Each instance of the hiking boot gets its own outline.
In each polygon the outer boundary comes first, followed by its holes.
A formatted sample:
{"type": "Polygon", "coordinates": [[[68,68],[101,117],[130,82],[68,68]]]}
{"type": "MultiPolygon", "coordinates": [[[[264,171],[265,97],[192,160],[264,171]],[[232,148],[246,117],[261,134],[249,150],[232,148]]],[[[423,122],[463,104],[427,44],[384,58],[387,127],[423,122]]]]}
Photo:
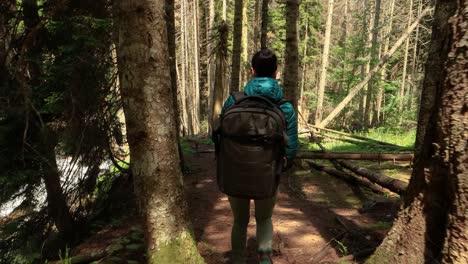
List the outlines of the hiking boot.
{"type": "Polygon", "coordinates": [[[272,264],[273,262],[270,254],[265,253],[261,253],[258,255],[259,263],[260,264],[272,264]]]}

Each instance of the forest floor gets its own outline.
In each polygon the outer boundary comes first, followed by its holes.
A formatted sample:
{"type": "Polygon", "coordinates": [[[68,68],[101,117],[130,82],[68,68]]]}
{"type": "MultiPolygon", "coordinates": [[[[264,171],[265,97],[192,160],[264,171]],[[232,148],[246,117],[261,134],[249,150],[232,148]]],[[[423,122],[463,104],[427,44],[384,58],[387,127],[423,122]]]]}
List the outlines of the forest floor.
{"type": "MultiPolygon", "coordinates": [[[[399,197],[378,195],[347,184],[324,173],[295,166],[293,171],[283,176],[273,216],[274,235],[273,246],[275,264],[302,263],[352,263],[341,257],[357,253],[364,254],[371,251],[380,243],[388,231],[399,207],[399,197]]],[[[190,170],[186,177],[186,186],[192,222],[200,251],[208,264],[223,263],[230,263],[230,232],[232,225],[232,216],[227,196],[219,192],[216,184],[215,161],[213,153],[199,153],[187,157],[185,161],[190,170]]],[[[254,206],[251,202],[251,215],[248,227],[248,263],[257,263],[256,254],[254,206]]],[[[367,163],[367,166],[383,170],[387,169],[398,170],[400,179],[408,180],[410,171],[407,163],[391,164],[386,163],[376,164],[367,163]]]]}
{"type": "MultiPolygon", "coordinates": [[[[273,241],[274,259],[275,264],[311,263],[359,263],[359,259],[348,258],[353,254],[367,256],[380,243],[390,228],[399,206],[399,197],[390,195],[386,196],[376,194],[355,186],[351,186],[344,182],[319,171],[311,170],[298,164],[290,173],[283,175],[273,215],[274,237],[273,241]]],[[[184,156],[187,169],[185,174],[186,190],[190,215],[199,250],[208,264],[230,263],[230,235],[232,224],[232,215],[227,197],[218,190],[216,182],[215,163],[214,153],[202,153],[211,146],[198,143],[192,146],[196,150],[184,156]]],[[[92,252],[116,243],[123,244],[125,249],[100,263],[143,263],[144,246],[140,221],[135,217],[130,217],[100,231],[72,250],[72,255],[92,252]]],[[[392,177],[408,181],[410,172],[409,163],[389,163],[361,162],[361,166],[384,172],[393,171],[392,177]]],[[[248,264],[257,263],[256,254],[254,206],[251,202],[251,216],[248,228],[247,248],[248,264]]]]}

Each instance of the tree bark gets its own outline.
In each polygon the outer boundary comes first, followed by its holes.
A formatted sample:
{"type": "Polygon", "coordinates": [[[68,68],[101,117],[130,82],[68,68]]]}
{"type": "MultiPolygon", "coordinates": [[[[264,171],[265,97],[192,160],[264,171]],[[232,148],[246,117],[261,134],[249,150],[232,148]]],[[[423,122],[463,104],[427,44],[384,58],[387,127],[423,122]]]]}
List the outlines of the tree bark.
{"type": "Polygon", "coordinates": [[[227,66],[227,52],[228,26],[224,21],[218,28],[218,38],[219,36],[218,44],[215,49],[215,74],[214,85],[213,100],[212,123],[212,127],[215,127],[215,123],[221,113],[222,105],[228,93],[226,76],[227,66]]]}
{"type": "Polygon", "coordinates": [[[330,43],[331,30],[332,26],[333,8],[334,0],[329,0],[328,3],[327,14],[327,18],[325,26],[325,34],[323,42],[323,47],[322,60],[321,65],[320,78],[317,95],[317,106],[315,116],[315,124],[317,125],[321,123],[323,114],[323,103],[326,83],[328,62],[330,43]]]}
{"type": "Polygon", "coordinates": [[[131,158],[131,167],[134,178],[135,190],[139,209],[144,218],[147,242],[148,263],[204,263],[196,248],[195,242],[189,229],[189,221],[187,215],[187,207],[183,192],[183,179],[179,164],[179,156],[177,148],[171,80],[167,30],[165,15],[165,0],[120,0],[115,7],[115,15],[117,22],[119,37],[118,50],[118,60],[123,104],[127,125],[127,132],[131,158]]]}
{"type": "Polygon", "coordinates": [[[438,1],[436,7],[431,45],[427,62],[418,122],[417,145],[415,156],[415,166],[404,203],[397,219],[388,235],[367,263],[468,263],[467,245],[468,241],[468,230],[466,226],[466,214],[468,202],[468,184],[467,180],[468,146],[466,139],[468,134],[468,121],[466,107],[467,82],[468,78],[467,72],[468,60],[466,52],[468,45],[466,41],[468,29],[467,12],[467,1],[438,1]]]}
{"type": "Polygon", "coordinates": [[[298,52],[297,20],[299,15],[299,0],[286,0],[286,37],[285,60],[284,66],[283,85],[284,96],[286,100],[290,101],[293,105],[297,113],[297,106],[298,100],[297,96],[299,59],[298,52]]]}
{"type": "Polygon", "coordinates": [[[379,62],[360,83],[357,84],[355,88],[349,92],[349,93],[335,108],[318,126],[321,127],[326,127],[343,109],[351,100],[367,83],[373,76],[388,60],[396,51],[400,47],[411,32],[415,29],[419,22],[425,15],[429,13],[430,9],[425,9],[421,14],[421,15],[411,26],[408,30],[403,33],[401,37],[397,40],[393,47],[385,54],[384,54],[379,62]]]}
{"type": "Polygon", "coordinates": [[[267,42],[268,22],[268,10],[269,0],[263,0],[262,3],[262,13],[261,32],[261,47],[262,49],[267,48],[267,42]]]}
{"type": "Polygon", "coordinates": [[[241,58],[242,23],[243,17],[242,13],[243,9],[243,0],[235,0],[235,5],[233,36],[233,45],[232,60],[231,76],[230,91],[233,92],[239,91],[240,68],[241,58]]]}

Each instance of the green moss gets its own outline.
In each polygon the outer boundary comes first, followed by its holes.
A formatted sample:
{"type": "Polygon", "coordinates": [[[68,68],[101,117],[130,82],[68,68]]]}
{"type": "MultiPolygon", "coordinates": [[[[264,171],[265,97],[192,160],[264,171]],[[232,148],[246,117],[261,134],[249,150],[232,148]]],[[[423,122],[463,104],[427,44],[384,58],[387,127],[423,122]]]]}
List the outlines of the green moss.
{"type": "Polygon", "coordinates": [[[389,252],[383,249],[379,248],[378,248],[373,255],[372,255],[363,263],[368,264],[387,264],[391,262],[392,256],[391,252],[389,252]]]}
{"type": "Polygon", "coordinates": [[[186,235],[185,237],[181,237],[174,240],[168,244],[163,246],[158,250],[153,252],[148,252],[149,259],[148,263],[153,264],[183,264],[187,263],[196,264],[205,264],[204,260],[199,253],[196,246],[196,243],[192,236],[186,235]]]}

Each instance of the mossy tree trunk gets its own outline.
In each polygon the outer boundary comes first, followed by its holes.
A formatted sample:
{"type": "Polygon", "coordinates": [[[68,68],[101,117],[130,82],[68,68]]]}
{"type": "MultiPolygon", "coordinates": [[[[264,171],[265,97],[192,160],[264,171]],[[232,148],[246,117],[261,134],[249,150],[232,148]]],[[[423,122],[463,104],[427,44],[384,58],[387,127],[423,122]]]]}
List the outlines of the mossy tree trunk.
{"type": "Polygon", "coordinates": [[[468,131],[468,124],[466,95],[468,91],[468,74],[466,70],[468,66],[467,50],[468,24],[467,10],[468,4],[464,0],[454,1],[438,1],[435,12],[431,46],[426,67],[416,141],[415,166],[402,210],[388,235],[367,263],[468,263],[468,229],[466,225],[466,215],[468,203],[468,145],[467,141],[468,131]]]}
{"type": "Polygon", "coordinates": [[[119,39],[118,48],[118,62],[120,71],[119,75],[121,83],[123,105],[127,124],[127,132],[131,158],[131,167],[134,178],[134,185],[140,212],[144,218],[147,242],[148,263],[205,263],[198,252],[190,230],[186,203],[183,193],[183,180],[180,168],[176,137],[175,118],[169,61],[168,40],[165,16],[165,0],[121,0],[115,3],[114,10],[117,21],[119,39]]]}

